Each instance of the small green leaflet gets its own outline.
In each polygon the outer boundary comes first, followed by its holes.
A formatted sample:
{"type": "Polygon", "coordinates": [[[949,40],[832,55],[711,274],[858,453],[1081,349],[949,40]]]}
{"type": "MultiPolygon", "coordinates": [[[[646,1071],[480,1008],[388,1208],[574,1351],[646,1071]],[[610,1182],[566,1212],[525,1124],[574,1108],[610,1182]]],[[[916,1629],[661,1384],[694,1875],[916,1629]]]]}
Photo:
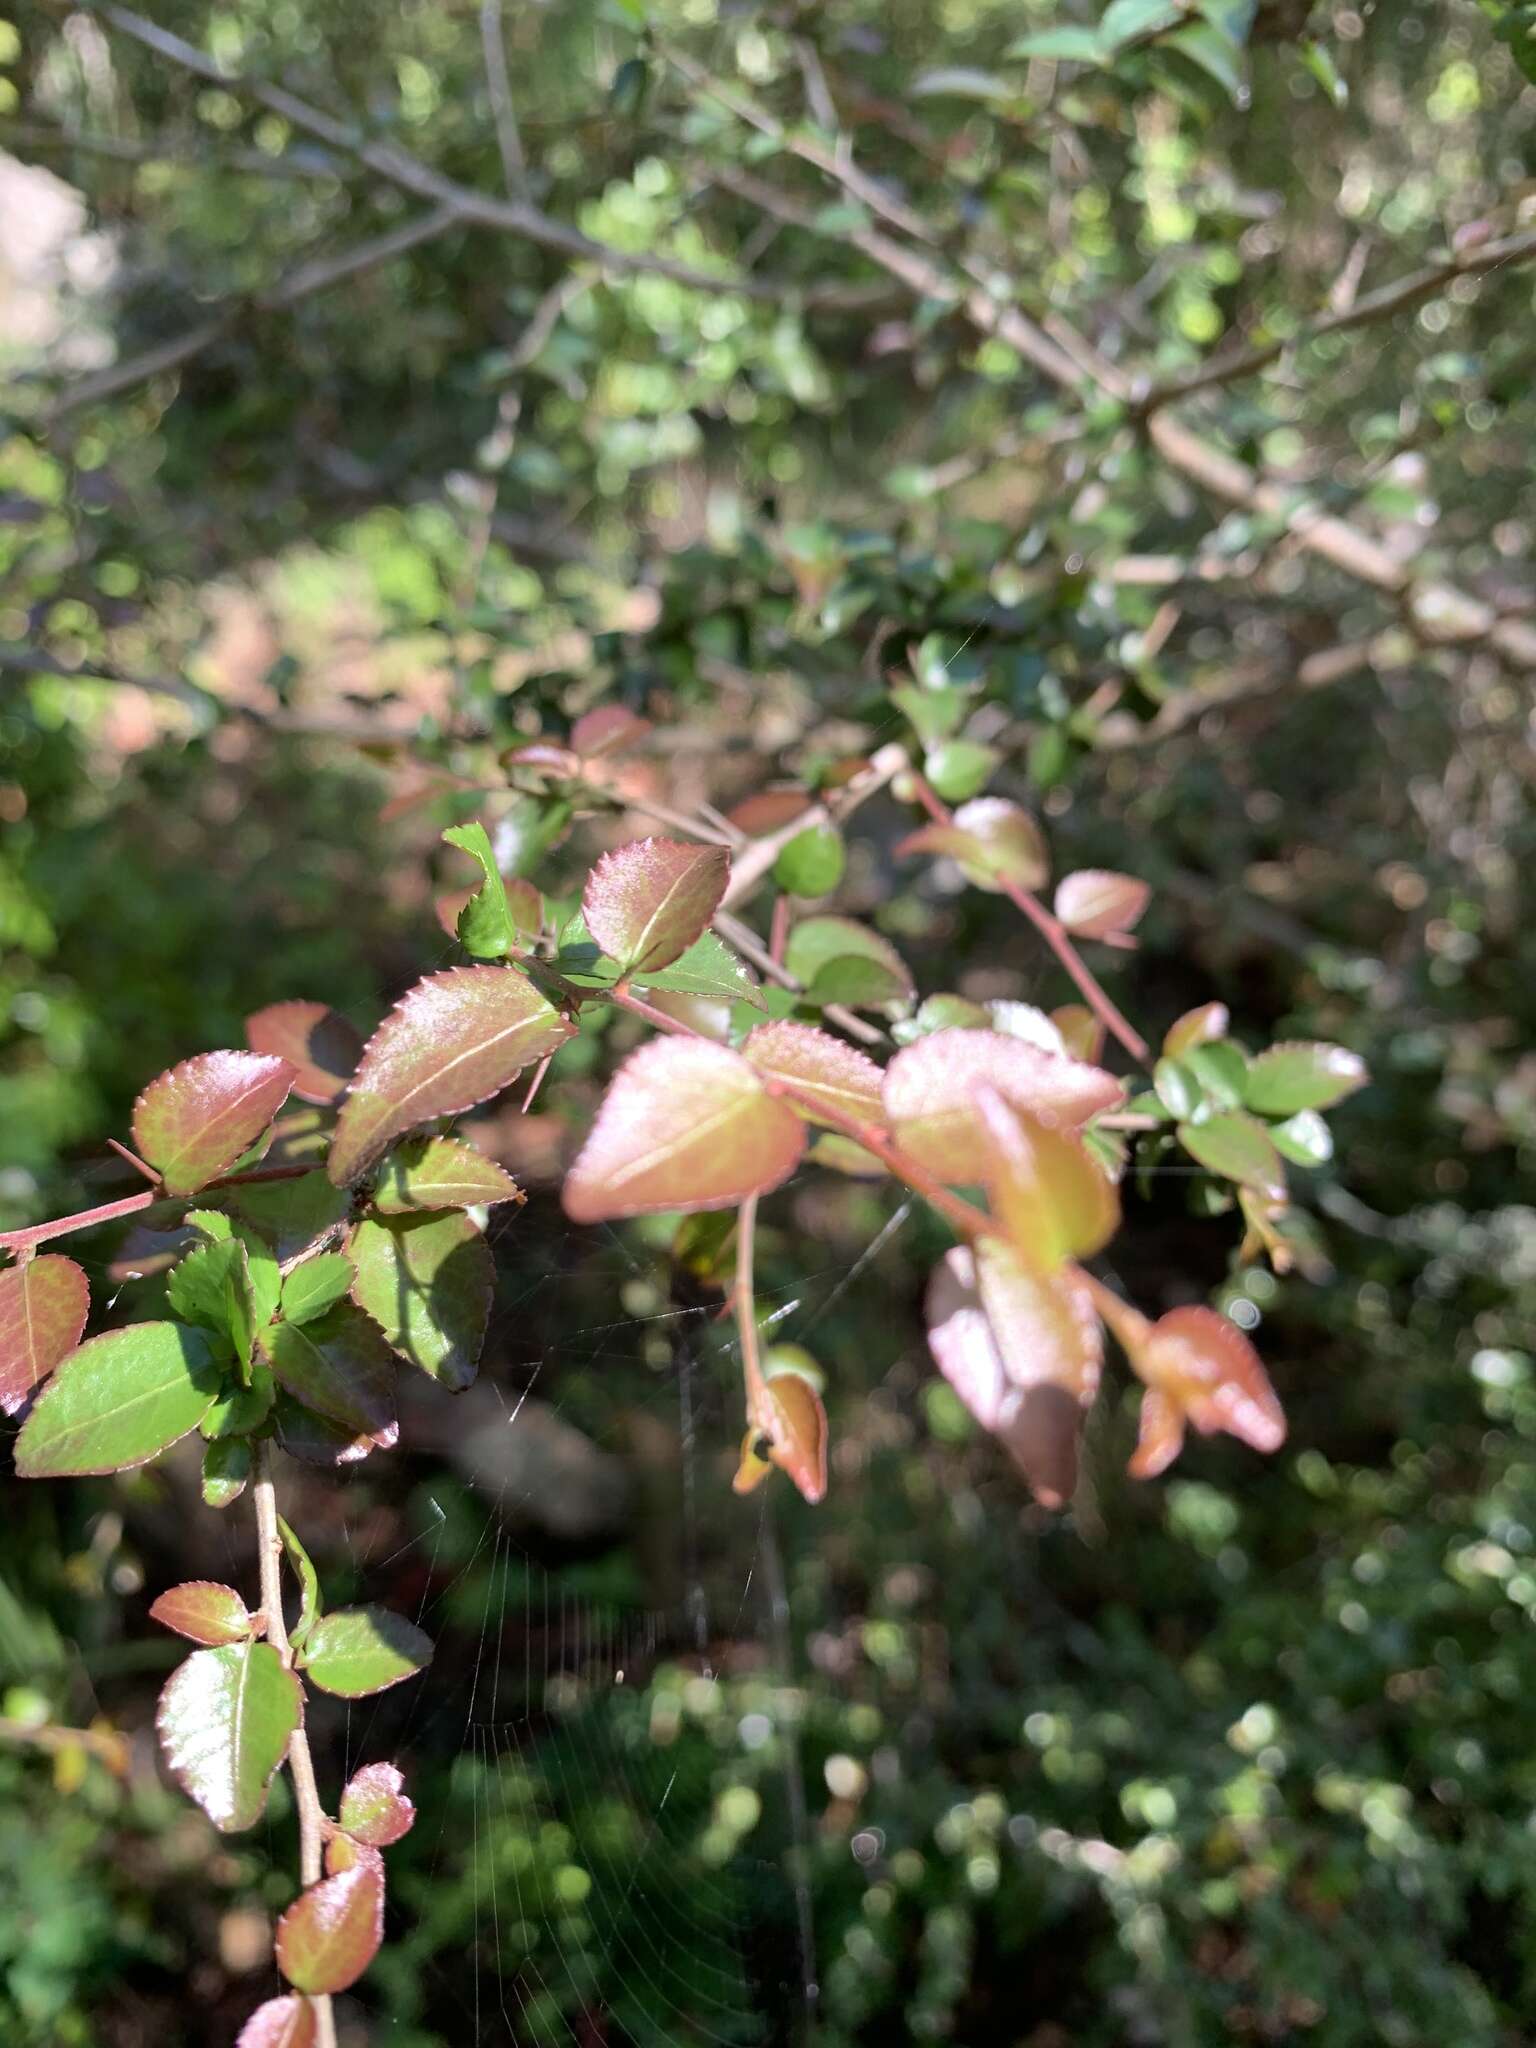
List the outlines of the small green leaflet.
{"type": "Polygon", "coordinates": [[[710,998],[740,1000],[760,1010],[765,1007],[764,994],[735,953],[713,932],[705,932],[668,967],[634,978],[645,989],[710,998]]]}
{"type": "Polygon", "coordinates": [[[503,958],[512,950],[516,937],[516,927],[507,899],[504,881],[496,864],[493,849],[483,824],[475,822],[446,829],[441,836],[445,842],[469,854],[479,864],[485,881],[462,909],[457,920],[457,935],[467,951],[477,958],[491,960],[503,958]]]}
{"type": "Polygon", "coordinates": [[[278,1517],[278,1525],[281,1539],[290,1565],[299,1583],[301,1596],[300,1614],[289,1634],[290,1643],[296,1652],[301,1649],[321,1612],[321,1593],[317,1571],[302,1542],[285,1519],[278,1517]]]}
{"type": "Polygon", "coordinates": [[[352,1262],[341,1252],[316,1256],[289,1271],[283,1282],[280,1305],[283,1321],[289,1324],[307,1323],[322,1315],[349,1292],[353,1278],[352,1262]]]}
{"type": "Polygon", "coordinates": [[[232,1346],[244,1373],[248,1375],[257,1320],[257,1308],[245,1247],[234,1235],[191,1252],[171,1273],[166,1287],[167,1303],[181,1320],[201,1327],[232,1346]]]}
{"type": "Polygon", "coordinates": [[[403,1617],[377,1605],[338,1610],[319,1618],[308,1632],[301,1661],[307,1677],[323,1690],[354,1699],[382,1691],[416,1674],[430,1662],[434,1648],[428,1636],[403,1617]]]}

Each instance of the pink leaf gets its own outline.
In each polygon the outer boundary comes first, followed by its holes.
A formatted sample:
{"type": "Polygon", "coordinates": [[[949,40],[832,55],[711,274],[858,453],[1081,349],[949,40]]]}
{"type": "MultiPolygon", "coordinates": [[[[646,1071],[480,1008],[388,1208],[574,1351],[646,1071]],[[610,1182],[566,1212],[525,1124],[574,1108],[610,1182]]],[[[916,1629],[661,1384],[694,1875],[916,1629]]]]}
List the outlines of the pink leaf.
{"type": "Polygon", "coordinates": [[[632,1054],[614,1076],[588,1139],[565,1181],[564,1204],[573,1221],[586,1222],[657,1211],[721,1208],[781,1184],[798,1164],[805,1142],[804,1125],[789,1105],[769,1095],[758,1073],[740,1054],[712,1043],[672,1038],[653,1041],[632,1054]]]}
{"type": "Polygon", "coordinates": [[[1150,886],[1139,880],[1113,871],[1084,870],[1068,874],[1057,887],[1054,906],[1056,916],[1072,933],[1085,938],[1108,939],[1128,932],[1141,918],[1150,900],[1150,886]]]}
{"type": "Polygon", "coordinates": [[[158,1172],[169,1195],[191,1195],[230,1167],[266,1129],[289,1094],[296,1073],[293,1065],[284,1057],[223,1050],[197,1055],[151,1081],[134,1104],[132,1126],[135,1146],[158,1172]]]}
{"type": "Polygon", "coordinates": [[[1014,1107],[1071,1128],[1120,1103],[1125,1092],[1121,1083],[1102,1069],[996,1032],[945,1028],[899,1051],[886,1072],[883,1091],[884,1112],[901,1146],[930,1169],[958,1182],[976,1178],[981,1145],[976,1090],[987,1085],[1014,1107]]]}
{"type": "Polygon", "coordinates": [[[317,1995],[345,1991],[364,1973],[380,1946],[383,1933],[384,1875],[382,1858],[376,1849],[362,1848],[354,1865],[307,1888],[279,1919],[276,1937],[276,1957],[283,1976],[300,1990],[317,1995]]]}
{"type": "MultiPolygon", "coordinates": [[[[1285,1442],[1285,1415],[1255,1348],[1233,1323],[1208,1307],[1192,1306],[1172,1310],[1143,1331],[1131,1323],[1124,1339],[1129,1360],[1152,1394],[1158,1395],[1202,1434],[1229,1433],[1260,1452],[1274,1452],[1285,1442]]],[[[1159,1465],[1147,1439],[1149,1430],[1160,1447],[1172,1442],[1172,1427],[1159,1407],[1150,1420],[1143,1414],[1143,1441],[1132,1467],[1138,1477],[1162,1468],[1177,1452],[1176,1442],[1159,1465]]]]}
{"type": "Polygon", "coordinates": [[[400,1133],[425,1120],[469,1109],[506,1086],[517,1073],[563,1043],[575,1029],[522,974],[507,967],[481,966],[448,970],[418,982],[383,1021],[366,1048],[339,1119],[328,1164],[329,1177],[338,1187],[355,1179],[400,1133]]]}
{"type": "Polygon", "coordinates": [[[834,1127],[849,1118],[874,1126],[882,1123],[881,1070],[870,1058],[828,1033],[806,1025],[787,1020],[762,1025],[749,1033],[741,1047],[743,1055],[764,1077],[790,1082],[812,1099],[794,1098],[801,1113],[818,1123],[831,1123],[834,1127]]]}
{"type": "Polygon", "coordinates": [[[379,1762],[356,1771],[342,1792],[338,1816],[341,1827],[358,1842],[381,1849],[399,1840],[410,1830],[415,1818],[414,1805],[403,1792],[404,1778],[396,1766],[379,1762]]]}
{"type": "Polygon", "coordinates": [[[573,750],[585,759],[627,752],[644,740],[652,729],[650,722],[620,705],[600,706],[578,718],[571,731],[570,744],[573,750]]]}
{"type": "Polygon", "coordinates": [[[691,845],[652,837],[617,848],[602,857],[589,875],[583,895],[583,915],[594,940],[629,973],[659,970],[674,961],[704,932],[723,896],[731,872],[729,854],[724,847],[691,845]]]}
{"type": "Polygon", "coordinates": [[[896,847],[898,855],[926,852],[952,858],[975,887],[999,893],[1007,884],[1030,892],[1043,886],[1049,875],[1049,858],[1042,835],[1033,819],[1017,805],[1001,797],[980,797],[959,807],[949,823],[932,823],[911,834],[896,847]]]}
{"type": "Polygon", "coordinates": [[[362,1036],[346,1018],[322,1003],[293,1000],[272,1005],[246,1017],[247,1042],[254,1053],[281,1056],[297,1070],[291,1091],[305,1102],[328,1105],[339,1102],[356,1068],[363,1046],[362,1036]]]}
{"type": "Polygon", "coordinates": [[[260,1624],[250,1615],[240,1594],[232,1588],[216,1582],[194,1581],[175,1586],[157,1598],[149,1610],[151,1620],[193,1641],[209,1646],[239,1642],[259,1630],[260,1624]]]}
{"type": "Polygon", "coordinates": [[[89,1310],[89,1285],[84,1271],[66,1256],[44,1255],[0,1272],[0,1412],[16,1415],[33,1392],[78,1345],[89,1310]]]}
{"type": "Polygon", "coordinates": [[[314,2048],[317,2037],[314,2009],[306,1996],[290,1995],[266,2002],[251,2015],[239,2035],[235,2048],[314,2048]]]}
{"type": "Polygon", "coordinates": [[[751,837],[767,836],[804,817],[815,803],[808,789],[799,786],[758,792],[734,806],[727,815],[730,823],[739,831],[751,837]]]}

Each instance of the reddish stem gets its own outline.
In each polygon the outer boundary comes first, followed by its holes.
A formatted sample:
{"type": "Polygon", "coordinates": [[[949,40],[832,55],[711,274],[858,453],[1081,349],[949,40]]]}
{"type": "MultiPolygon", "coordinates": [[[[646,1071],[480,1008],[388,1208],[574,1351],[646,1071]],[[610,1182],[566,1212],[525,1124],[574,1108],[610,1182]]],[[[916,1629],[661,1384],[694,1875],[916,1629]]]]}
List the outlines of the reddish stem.
{"type": "Polygon", "coordinates": [[[147,1181],[158,1188],[160,1184],[160,1176],[147,1162],[125,1145],[113,1138],[108,1138],[107,1143],[110,1148],[129,1164],[147,1181]]]}
{"type": "MultiPolygon", "coordinates": [[[[168,1198],[162,1188],[155,1187],[95,1208],[45,1223],[0,1234],[0,1249],[23,1254],[52,1239],[122,1218],[145,1209],[168,1198]]],[[[233,1186],[300,1177],[314,1169],[307,1164],[258,1168],[212,1180],[199,1194],[233,1186]]]]}
{"type": "Polygon", "coordinates": [[[776,965],[783,966],[789,934],[789,898],[781,894],[775,898],[771,914],[769,948],[769,956],[776,965]]]}

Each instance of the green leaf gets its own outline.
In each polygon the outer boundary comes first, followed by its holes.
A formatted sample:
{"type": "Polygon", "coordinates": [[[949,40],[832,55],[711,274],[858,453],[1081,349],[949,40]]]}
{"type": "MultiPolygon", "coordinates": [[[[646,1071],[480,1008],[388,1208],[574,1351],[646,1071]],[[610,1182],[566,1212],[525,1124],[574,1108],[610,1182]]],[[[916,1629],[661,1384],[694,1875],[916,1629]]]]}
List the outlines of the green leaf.
{"type": "Polygon", "coordinates": [[[320,1319],[300,1324],[281,1321],[262,1333],[262,1350],[278,1382],[304,1406],[352,1436],[364,1436],[383,1446],[394,1442],[396,1435],[396,1374],[393,1356],[372,1322],[349,1303],[332,1306],[320,1319]]]}
{"type": "Polygon", "coordinates": [[[1193,23],[1167,39],[1165,47],[1179,52],[1222,87],[1236,105],[1245,105],[1249,95],[1243,68],[1241,48],[1220,30],[1205,23],[1193,23]]]}
{"type": "Polygon", "coordinates": [[[521,1199],[521,1192],[506,1171],[466,1142],[447,1138],[417,1138],[398,1147],[380,1165],[371,1196],[372,1207],[383,1214],[403,1214],[480,1206],[521,1199]]]}
{"type": "MultiPolygon", "coordinates": [[[[289,1260],[328,1231],[344,1222],[350,1210],[346,1191],[333,1185],[323,1170],[317,1169],[290,1180],[250,1184],[228,1191],[233,1209],[260,1233],[274,1262],[289,1260]]],[[[246,1237],[247,1251],[259,1298],[264,1298],[265,1279],[250,1236],[246,1237]]]]}
{"type": "Polygon", "coordinates": [[[648,990],[744,1002],[761,1011],[767,1005],[765,996],[740,958],[714,933],[708,930],[668,967],[636,979],[639,985],[648,990]]]}
{"type": "Polygon", "coordinates": [[[403,1793],[404,1779],[398,1768],[388,1762],[365,1766],[353,1775],[343,1791],[337,1815],[341,1827],[358,1842],[380,1849],[401,1839],[412,1827],[416,1813],[412,1801],[403,1793]]]}
{"type": "Polygon", "coordinates": [[[1098,39],[1108,51],[1114,52],[1127,43],[1156,33],[1188,18],[1181,0],[1110,0],[1110,5],[1105,9],[1097,30],[1098,39]]]}
{"type": "Polygon", "coordinates": [[[278,1528],[287,1558],[300,1587],[301,1605],[299,1616],[289,1632],[289,1641],[295,1651],[301,1650],[322,1610],[321,1590],[317,1571],[304,1545],[287,1521],[279,1515],[278,1528]]]}
{"type": "Polygon", "coordinates": [[[162,1750],[173,1777],[222,1832],[251,1828],[264,1811],[268,1786],[301,1719],[300,1685],[270,1644],[249,1639],[244,1645],[198,1650],[173,1672],[161,1695],[156,1723],[162,1750]]]}
{"type": "Polygon", "coordinates": [[[249,1385],[242,1386],[231,1381],[225,1383],[198,1427],[205,1439],[216,1440],[252,1434],[261,1427],[271,1409],[275,1392],[271,1372],[258,1363],[253,1366],[249,1385]]]}
{"type": "Polygon", "coordinates": [[[1243,1105],[1249,1062],[1243,1049],[1231,1040],[1218,1039],[1194,1044],[1182,1055],[1182,1063],[1198,1080],[1207,1101],[1218,1109],[1235,1109],[1243,1105]]]}
{"type": "Polygon", "coordinates": [[[1285,1195],[1284,1167],[1267,1130],[1253,1117],[1241,1112],[1222,1112],[1199,1124],[1181,1123],[1178,1128],[1179,1141],[1192,1158],[1220,1177],[1254,1188],[1277,1200],[1285,1195]]]}
{"type": "Polygon", "coordinates": [[[491,843],[483,825],[477,822],[445,829],[442,840],[468,853],[480,866],[484,879],[481,886],[463,907],[457,919],[457,935],[467,951],[478,958],[490,960],[503,958],[513,948],[518,931],[507,900],[504,881],[496,864],[491,843]]]}
{"type": "Polygon", "coordinates": [[[280,1918],[276,1936],[276,1959],[284,1977],[298,1989],[318,1996],[344,1991],[364,1973],[383,1940],[384,1866],[378,1850],[362,1849],[357,1863],[308,1887],[280,1918]]]}
{"type": "Polygon", "coordinates": [[[362,1051],[362,1036],[348,1020],[326,1005],[305,1000],[276,1003],[246,1017],[247,1042],[253,1052],[286,1058],[296,1071],[291,1093],[306,1103],[332,1106],[342,1099],[362,1051]]]}
{"type": "Polygon", "coordinates": [[[307,1323],[324,1314],[350,1292],[353,1276],[351,1261],[343,1254],[331,1253],[316,1256],[291,1269],[283,1281],[280,1305],[283,1323],[291,1325],[307,1323]]]}
{"type": "Polygon", "coordinates": [[[610,850],[594,866],[583,891],[582,910],[586,926],[605,954],[619,962],[625,973],[637,977],[665,967],[677,960],[707,928],[724,893],[730,873],[730,856],[724,847],[691,845],[661,838],[649,838],[610,850]]]}
{"type": "MultiPolygon", "coordinates": [[[[1304,39],[1298,46],[1303,63],[1322,88],[1335,108],[1341,109],[1349,103],[1349,87],[1339,70],[1331,52],[1326,44],[1317,40],[1304,39]]],[[[1533,55],[1536,55],[1536,43],[1533,43],[1533,55]]]]}
{"type": "Polygon", "coordinates": [[[78,1345],[89,1310],[89,1285],[84,1271],[66,1256],[44,1255],[0,1272],[0,1413],[16,1415],[35,1390],[78,1345]]]}
{"type": "Polygon", "coordinates": [[[905,682],[893,686],[888,695],[912,725],[926,752],[957,731],[973,704],[972,692],[956,687],[923,687],[905,682]]]}
{"type": "Polygon", "coordinates": [[[562,1044],[575,1030],[524,975],[510,968],[485,966],[450,970],[421,980],[390,1013],[369,1042],[337,1126],[327,1171],[338,1187],[356,1179],[397,1136],[426,1120],[467,1110],[506,1086],[519,1072],[562,1044]]]}
{"type": "Polygon", "coordinates": [[[143,1464],[198,1427],[218,1391],[219,1375],[204,1333],[173,1322],[144,1322],[109,1332],[88,1341],[65,1362],[41,1392],[15,1443],[15,1468],[19,1476],[29,1478],[102,1474],[143,1464]]]}
{"type": "Polygon", "coordinates": [[[494,1274],[490,1253],[479,1230],[463,1211],[451,1211],[423,1216],[362,1220],[349,1243],[356,1269],[352,1299],[370,1316],[396,1351],[454,1392],[467,1387],[475,1377],[489,1313],[494,1274]]]}
{"type": "Polygon", "coordinates": [[[434,1650],[430,1639],[405,1618],[379,1605],[337,1610],[320,1617],[309,1632],[300,1661],[309,1680],[322,1689],[342,1697],[357,1698],[380,1692],[413,1676],[429,1664],[434,1650]]]}
{"type": "Polygon", "coordinates": [[[1369,1075],[1360,1056],[1342,1047],[1328,1043],[1289,1041],[1276,1044],[1256,1056],[1248,1068],[1244,1096],[1247,1107],[1267,1116],[1287,1117],[1302,1109],[1327,1109],[1365,1085],[1369,1075]]]}
{"type": "Polygon", "coordinates": [[[780,1184],[799,1162],[805,1143],[804,1125],[788,1104],[770,1095],[753,1066],[738,1053],[716,1043],[675,1037],[653,1040],[628,1057],[613,1078],[582,1151],[566,1176],[563,1199],[567,1214],[578,1223],[671,1210],[689,1211],[729,1206],[780,1184]]]}
{"type": "Polygon", "coordinates": [[[151,1082],[134,1104],[132,1125],[135,1147],[161,1175],[167,1194],[190,1195],[229,1169],[268,1128],[290,1091],[296,1072],[286,1058],[231,1051],[215,1051],[192,1057],[151,1082]]]}
{"type": "Polygon", "coordinates": [[[1283,1156],[1304,1167],[1315,1167],[1325,1163],[1332,1157],[1333,1149],[1332,1135],[1326,1122],[1316,1111],[1308,1109],[1298,1112],[1287,1120],[1270,1126],[1270,1138],[1283,1156]]]}
{"type": "Polygon", "coordinates": [[[815,824],[798,833],[781,850],[774,865],[774,879],[780,888],[792,894],[810,898],[825,896],[833,891],[842,879],[846,863],[846,854],[842,835],[830,824],[815,824]]]}
{"type": "Polygon", "coordinates": [[[1181,1120],[1191,1117],[1202,1107],[1204,1099],[1203,1091],[1195,1074],[1185,1060],[1165,1057],[1157,1061],[1153,1070],[1154,1085],[1160,1102],[1170,1115],[1181,1120]]]}
{"type": "Polygon", "coordinates": [[[997,749],[978,741],[959,737],[941,742],[926,753],[924,765],[926,776],[934,791],[947,802],[962,803],[976,796],[995,770],[1001,758],[997,749]]]}
{"type": "Polygon", "coordinates": [[[1096,33],[1092,29],[1070,26],[1063,26],[1033,33],[1016,40],[1007,47],[1006,55],[1011,58],[1035,58],[1096,64],[1102,61],[1103,53],[1096,33]]]}
{"type": "Polygon", "coordinates": [[[248,1374],[257,1322],[256,1302],[244,1243],[234,1236],[193,1251],[171,1272],[166,1289],[168,1305],[182,1321],[197,1325],[229,1343],[239,1360],[243,1373],[248,1374]]]}
{"type": "Polygon", "coordinates": [[[190,1581],[172,1588],[157,1598],[148,1610],[151,1620],[197,1643],[212,1646],[239,1643],[260,1630],[260,1624],[248,1611],[237,1590],[215,1581],[190,1581]]]}
{"type": "Polygon", "coordinates": [[[251,1472],[251,1454],[249,1444],[244,1438],[227,1438],[209,1443],[204,1453],[201,1486],[203,1502],[211,1508],[222,1509],[232,1505],[245,1490],[251,1472]]]}
{"type": "Polygon", "coordinates": [[[806,999],[820,1006],[833,1001],[867,1008],[909,1001],[914,993],[911,975],[895,949],[881,935],[850,919],[828,916],[807,918],[792,927],[786,949],[785,966],[805,986],[806,999]]]}

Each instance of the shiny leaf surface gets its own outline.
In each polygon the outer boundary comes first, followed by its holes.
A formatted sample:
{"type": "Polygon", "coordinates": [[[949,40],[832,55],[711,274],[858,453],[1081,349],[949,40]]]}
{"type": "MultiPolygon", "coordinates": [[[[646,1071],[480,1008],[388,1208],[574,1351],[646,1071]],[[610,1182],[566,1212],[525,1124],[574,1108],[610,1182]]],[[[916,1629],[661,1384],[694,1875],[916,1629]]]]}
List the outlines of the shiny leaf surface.
{"type": "Polygon", "coordinates": [[[0,1272],[0,1413],[16,1415],[37,1388],[78,1345],[89,1310],[89,1285],[84,1271],[68,1257],[44,1255],[0,1272]]]}
{"type": "Polygon", "coordinates": [[[637,977],[672,964],[705,932],[729,880],[730,860],[724,847],[691,845],[662,838],[650,838],[617,848],[601,857],[589,876],[583,893],[582,908],[586,926],[605,954],[617,961],[625,972],[637,977]]]}
{"type": "Polygon", "coordinates": [[[302,1665],[309,1680],[326,1691],[351,1699],[383,1691],[415,1675],[430,1663],[434,1648],[429,1638],[404,1617],[379,1605],[337,1610],[319,1617],[309,1631],[303,1647],[302,1665]]]}
{"type": "Polygon", "coordinates": [[[482,1234],[466,1213],[455,1210],[414,1217],[364,1219],[353,1232],[349,1247],[356,1270],[352,1300],[371,1317],[394,1350],[454,1392],[467,1387],[475,1377],[488,1319],[493,1282],[493,1264],[482,1234]]]}
{"type": "Polygon", "coordinates": [[[388,1763],[377,1763],[360,1768],[343,1790],[338,1812],[339,1824],[357,1841],[380,1849],[399,1840],[409,1831],[415,1820],[415,1807],[404,1791],[404,1777],[397,1767],[388,1763]]]}
{"type": "Polygon", "coordinates": [[[292,1093],[306,1103],[331,1106],[341,1101],[364,1047],[361,1033],[341,1014],[321,1003],[297,1000],[274,1004],[246,1017],[246,1041],[253,1052],[285,1058],[295,1070],[292,1093]]]}
{"type": "Polygon", "coordinates": [[[932,1034],[899,1051],[887,1069],[883,1087],[884,1112],[901,1145],[926,1166],[952,1180],[964,1182],[977,1178],[981,1149],[977,1089],[987,1085],[1013,1107],[1071,1128],[1121,1102],[1123,1085],[1104,1070],[992,1031],[952,1029],[932,1034]]]}
{"type": "Polygon", "coordinates": [[[176,1586],[159,1596],[149,1608],[150,1619],[197,1643],[209,1646],[238,1643],[257,1631],[257,1625],[238,1592],[227,1585],[208,1581],[193,1581],[176,1586]]]}
{"type": "Polygon", "coordinates": [[[269,1784],[301,1719],[300,1685],[269,1643],[250,1640],[241,1645],[198,1650],[173,1672],[161,1695],[156,1724],[168,1768],[184,1790],[222,1832],[252,1827],[264,1809],[269,1784]]]}
{"type": "Polygon", "coordinates": [[[207,1340],[200,1331],[172,1322],[144,1322],[111,1331],[88,1341],[61,1366],[39,1395],[15,1444],[15,1468],[19,1476],[32,1478],[106,1473],[142,1464],[198,1427],[218,1391],[219,1377],[207,1340]]]}
{"type": "Polygon", "coordinates": [[[233,1051],[216,1051],[197,1055],[161,1075],[142,1092],[134,1106],[132,1123],[134,1146],[161,1175],[166,1191],[174,1196],[191,1194],[230,1168],[267,1129],[291,1090],[296,1070],[286,1058],[233,1051]]]}
{"type": "Polygon", "coordinates": [[[317,1995],[344,1991],[363,1974],[383,1941],[384,1878],[382,1856],[367,1850],[351,1868],[327,1877],[304,1891],[279,1919],[276,1937],[277,1963],[284,1977],[299,1989],[317,1995]]]}
{"type": "Polygon", "coordinates": [[[520,1199],[520,1190],[506,1171],[465,1142],[446,1138],[419,1138],[397,1147],[378,1168],[370,1204],[383,1214],[404,1214],[485,1205],[520,1199]]]}

